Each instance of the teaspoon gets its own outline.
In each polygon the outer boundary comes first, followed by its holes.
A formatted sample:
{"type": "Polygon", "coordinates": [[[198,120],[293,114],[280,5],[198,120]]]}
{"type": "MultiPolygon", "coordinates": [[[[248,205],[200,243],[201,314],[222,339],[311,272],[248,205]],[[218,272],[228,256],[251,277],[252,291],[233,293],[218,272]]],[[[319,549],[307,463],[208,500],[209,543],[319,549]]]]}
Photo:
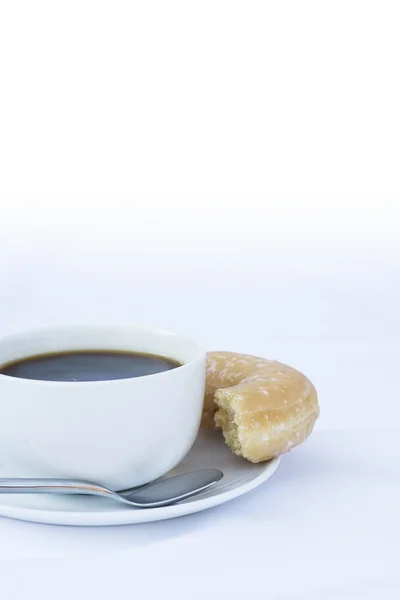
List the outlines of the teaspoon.
{"type": "Polygon", "coordinates": [[[0,494],[30,494],[34,493],[45,494],[79,494],[100,496],[115,500],[133,507],[142,508],[152,508],[170,505],[191,497],[209,488],[223,477],[223,473],[216,469],[204,469],[184,473],[158,480],[145,485],[120,492],[114,492],[98,484],[82,480],[18,478],[0,479],[0,494]]]}

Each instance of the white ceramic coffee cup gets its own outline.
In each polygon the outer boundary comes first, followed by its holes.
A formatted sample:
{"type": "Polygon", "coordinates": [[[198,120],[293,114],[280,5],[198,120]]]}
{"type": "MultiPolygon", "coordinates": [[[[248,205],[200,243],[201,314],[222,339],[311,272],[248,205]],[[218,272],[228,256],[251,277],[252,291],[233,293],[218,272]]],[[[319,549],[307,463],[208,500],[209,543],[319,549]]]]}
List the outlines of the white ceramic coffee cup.
{"type": "Polygon", "coordinates": [[[100,483],[114,490],[121,490],[148,482],[163,475],[178,464],[191,448],[199,429],[204,395],[206,354],[195,341],[172,332],[133,326],[81,326],[37,330],[0,339],[0,365],[23,357],[52,352],[95,349],[128,350],[160,355],[175,359],[184,364],[172,370],[135,378],[88,382],[61,382],[32,380],[0,375],[0,477],[61,477],[85,479],[100,483]]]}

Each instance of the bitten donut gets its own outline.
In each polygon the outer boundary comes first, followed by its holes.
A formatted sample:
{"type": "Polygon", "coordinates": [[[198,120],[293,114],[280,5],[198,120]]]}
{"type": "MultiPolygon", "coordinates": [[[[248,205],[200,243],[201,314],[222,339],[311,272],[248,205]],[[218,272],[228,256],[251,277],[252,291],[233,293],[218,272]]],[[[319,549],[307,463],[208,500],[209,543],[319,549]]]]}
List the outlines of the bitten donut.
{"type": "Polygon", "coordinates": [[[293,368],[281,363],[249,355],[229,352],[208,352],[207,359],[206,388],[202,426],[221,428],[227,445],[236,454],[254,463],[265,461],[282,454],[304,441],[310,434],[319,415],[319,408],[316,390],[308,378],[293,368]]]}

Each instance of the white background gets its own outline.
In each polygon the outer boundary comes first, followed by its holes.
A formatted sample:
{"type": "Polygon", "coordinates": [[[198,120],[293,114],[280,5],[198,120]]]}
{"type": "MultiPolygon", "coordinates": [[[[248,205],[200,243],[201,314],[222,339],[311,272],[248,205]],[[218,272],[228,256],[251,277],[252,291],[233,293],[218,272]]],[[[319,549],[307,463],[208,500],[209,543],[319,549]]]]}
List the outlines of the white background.
{"type": "Polygon", "coordinates": [[[1,334],[47,323],[86,321],[141,321],[185,331],[197,337],[207,348],[251,352],[285,361],[306,372],[320,393],[321,417],[310,440],[283,460],[275,479],[246,497],[202,515],[146,526],[87,531],[34,525],[0,520],[0,569],[5,597],[49,597],[54,584],[62,600],[79,588],[102,599],[114,592],[154,594],[240,596],[262,588],[272,598],[389,598],[399,596],[395,562],[398,551],[399,460],[400,252],[400,152],[399,3],[382,1],[310,2],[151,2],[0,2],[0,326],[1,334]],[[178,586],[172,589],[171,578],[179,573],[178,586]]]}
{"type": "Polygon", "coordinates": [[[377,420],[384,427],[397,427],[393,414],[398,414],[398,368],[400,333],[400,245],[397,200],[394,196],[370,197],[336,196],[335,201],[269,196],[193,196],[191,201],[170,195],[111,196],[60,195],[48,196],[9,196],[7,220],[0,243],[2,287],[0,321],[2,333],[48,324],[83,322],[143,322],[187,332],[209,349],[226,349],[275,358],[293,364],[312,378],[321,394],[322,411],[318,427],[333,429],[375,427],[377,420]],[[385,411],[376,411],[382,392],[382,380],[385,386],[385,411]],[[49,216],[51,198],[59,202],[57,210],[49,216]]]}

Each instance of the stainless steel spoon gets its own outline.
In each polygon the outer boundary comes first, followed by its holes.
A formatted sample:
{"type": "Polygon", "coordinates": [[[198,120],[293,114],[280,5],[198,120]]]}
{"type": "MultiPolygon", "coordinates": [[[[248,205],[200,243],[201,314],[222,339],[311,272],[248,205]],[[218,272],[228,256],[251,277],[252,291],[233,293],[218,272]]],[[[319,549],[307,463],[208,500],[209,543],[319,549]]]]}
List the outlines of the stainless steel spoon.
{"type": "Polygon", "coordinates": [[[0,479],[0,494],[22,494],[26,493],[53,494],[78,494],[102,496],[138,508],[152,508],[170,505],[191,497],[209,488],[223,477],[223,473],[216,469],[204,469],[184,473],[158,480],[142,486],[117,493],[95,483],[79,480],[18,478],[0,479]]]}

